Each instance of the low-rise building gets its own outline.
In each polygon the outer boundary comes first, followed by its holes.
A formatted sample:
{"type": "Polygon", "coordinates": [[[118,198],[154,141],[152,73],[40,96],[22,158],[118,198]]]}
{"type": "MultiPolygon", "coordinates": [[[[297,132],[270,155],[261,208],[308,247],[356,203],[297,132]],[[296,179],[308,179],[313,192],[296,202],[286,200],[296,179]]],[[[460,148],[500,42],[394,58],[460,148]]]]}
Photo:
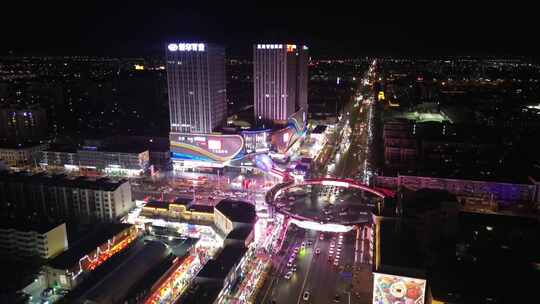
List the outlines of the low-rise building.
{"type": "Polygon", "coordinates": [[[4,160],[8,167],[21,167],[34,166],[38,163],[40,156],[41,151],[45,150],[48,146],[48,144],[40,143],[22,143],[20,144],[8,144],[0,145],[0,159],[4,160]]]}
{"type": "Polygon", "coordinates": [[[214,224],[214,207],[212,206],[193,204],[191,199],[178,199],[173,202],[153,201],[148,202],[142,209],[141,214],[143,216],[154,218],[161,218],[203,224],[214,224]]]}
{"type": "Polygon", "coordinates": [[[0,255],[10,258],[21,259],[36,257],[43,259],[48,259],[61,253],[68,248],[67,236],[65,223],[57,224],[58,223],[43,224],[3,223],[0,227],[0,255]]]}
{"type": "Polygon", "coordinates": [[[116,223],[101,226],[96,230],[77,242],[71,245],[69,249],[65,251],[48,262],[44,267],[48,287],[58,286],[64,289],[71,290],[83,281],[87,274],[115,254],[123,250],[138,237],[138,232],[135,226],[127,224],[120,224],[116,223]]]}
{"type": "Polygon", "coordinates": [[[146,172],[149,166],[149,151],[143,148],[135,148],[115,145],[100,147],[94,147],[86,146],[82,149],[78,149],[67,147],[55,147],[42,151],[39,164],[43,168],[59,168],[68,171],[79,171],[94,172],[98,174],[125,176],[139,176],[146,172]]]}
{"type": "Polygon", "coordinates": [[[131,184],[126,180],[115,181],[103,178],[99,179],[93,179],[82,177],[75,178],[64,175],[48,175],[43,173],[35,174],[27,172],[5,172],[0,172],[0,210],[2,215],[13,218],[46,217],[57,219],[75,218],[102,221],[115,221],[128,213],[134,206],[131,196],[131,184]]]}
{"type": "Polygon", "coordinates": [[[242,201],[222,200],[215,207],[214,224],[226,235],[235,229],[242,227],[246,227],[253,226],[256,220],[256,211],[254,205],[242,201]]]}

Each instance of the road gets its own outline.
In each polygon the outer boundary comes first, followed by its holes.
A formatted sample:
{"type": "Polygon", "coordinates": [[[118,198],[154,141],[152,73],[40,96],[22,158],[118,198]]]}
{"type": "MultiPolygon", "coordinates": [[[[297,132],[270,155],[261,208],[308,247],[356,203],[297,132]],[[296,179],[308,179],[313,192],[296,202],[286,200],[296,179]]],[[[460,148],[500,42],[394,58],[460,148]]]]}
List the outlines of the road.
{"type": "MultiPolygon", "coordinates": [[[[329,258],[329,252],[332,235],[337,241],[338,236],[329,234],[322,240],[318,238],[319,232],[300,230],[288,233],[283,255],[275,259],[274,264],[273,279],[267,281],[260,293],[257,303],[331,303],[335,302],[346,303],[371,303],[372,284],[371,263],[372,259],[370,251],[368,232],[361,229],[344,234],[344,238],[341,257],[337,267],[333,265],[334,260],[329,258]],[[286,265],[295,247],[308,239],[314,240],[314,244],[310,246],[296,258],[298,269],[288,281],[284,276],[289,269],[286,265]],[[305,291],[311,293],[307,301],[302,298],[305,291]],[[315,252],[315,248],[319,248],[321,252],[318,256],[315,252]]],[[[354,99],[343,108],[341,120],[336,130],[346,129],[345,123],[349,123],[350,132],[335,132],[336,138],[330,138],[327,146],[323,148],[322,156],[314,165],[314,171],[320,174],[327,172],[328,159],[337,159],[334,174],[342,177],[359,179],[368,184],[371,173],[369,161],[371,151],[374,98],[369,83],[373,77],[373,73],[367,72],[356,91],[362,98],[354,99]],[[347,147],[345,151],[340,151],[343,147],[347,147]],[[342,138],[339,134],[345,134],[342,138]]]]}
{"type": "MultiPolygon", "coordinates": [[[[354,263],[356,258],[358,265],[363,260],[367,266],[369,261],[368,251],[359,249],[355,256],[356,231],[352,231],[343,235],[343,244],[341,248],[341,254],[338,265],[334,266],[334,259],[328,256],[332,241],[335,245],[335,249],[339,245],[339,235],[327,233],[322,241],[317,232],[299,229],[289,234],[289,242],[285,248],[285,254],[279,257],[273,276],[274,280],[270,281],[263,289],[257,303],[274,303],[278,304],[285,303],[332,303],[338,296],[341,303],[349,303],[349,291],[350,293],[350,303],[369,303],[357,296],[352,290],[354,263]],[[290,269],[286,265],[295,247],[299,246],[303,240],[313,240],[313,245],[306,247],[305,251],[299,253],[296,262],[298,269],[289,280],[284,278],[285,273],[290,269]],[[302,296],[306,290],[310,293],[309,300],[305,301],[302,296]],[[320,248],[320,254],[315,254],[315,248],[320,248]]],[[[334,256],[337,251],[334,249],[334,256]]]]}

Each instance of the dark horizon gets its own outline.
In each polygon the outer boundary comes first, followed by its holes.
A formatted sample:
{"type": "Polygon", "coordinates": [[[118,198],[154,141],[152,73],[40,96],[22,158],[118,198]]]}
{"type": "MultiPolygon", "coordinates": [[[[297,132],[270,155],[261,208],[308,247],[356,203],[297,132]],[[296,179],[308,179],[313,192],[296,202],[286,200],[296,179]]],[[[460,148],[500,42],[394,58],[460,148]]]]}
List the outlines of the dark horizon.
{"type": "Polygon", "coordinates": [[[179,4],[162,5],[158,9],[145,6],[124,6],[119,3],[111,3],[106,6],[93,3],[82,10],[58,8],[51,4],[31,11],[15,10],[1,20],[3,42],[0,48],[0,55],[47,55],[56,56],[77,55],[86,56],[162,56],[168,41],[194,41],[215,42],[225,45],[230,58],[249,58],[252,52],[251,45],[255,43],[274,42],[288,42],[303,43],[310,46],[312,56],[321,58],[328,57],[393,56],[467,56],[538,57],[538,47],[534,42],[534,27],[526,24],[491,22],[463,19],[451,22],[426,20],[421,22],[381,23],[366,22],[361,12],[349,11],[328,12],[320,9],[276,8],[237,9],[212,6],[202,10],[179,4]]]}

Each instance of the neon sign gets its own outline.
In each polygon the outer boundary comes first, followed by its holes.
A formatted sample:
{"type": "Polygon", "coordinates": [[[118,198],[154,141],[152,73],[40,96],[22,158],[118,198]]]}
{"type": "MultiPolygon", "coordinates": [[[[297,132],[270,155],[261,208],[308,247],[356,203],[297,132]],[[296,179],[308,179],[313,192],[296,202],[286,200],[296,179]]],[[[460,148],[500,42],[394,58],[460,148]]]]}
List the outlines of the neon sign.
{"type": "Polygon", "coordinates": [[[168,45],[168,50],[172,52],[181,51],[193,51],[204,52],[205,50],[205,44],[203,43],[172,43],[168,45]]]}

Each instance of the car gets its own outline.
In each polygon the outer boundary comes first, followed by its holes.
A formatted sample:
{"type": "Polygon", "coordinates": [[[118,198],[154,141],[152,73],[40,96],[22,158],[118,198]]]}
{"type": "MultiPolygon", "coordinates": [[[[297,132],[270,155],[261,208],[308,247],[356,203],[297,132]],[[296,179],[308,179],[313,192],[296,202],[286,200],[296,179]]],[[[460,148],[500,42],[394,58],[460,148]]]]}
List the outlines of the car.
{"type": "Polygon", "coordinates": [[[313,244],[311,240],[308,240],[306,244],[307,246],[311,246],[313,244]]]}
{"type": "Polygon", "coordinates": [[[339,260],[335,260],[333,264],[335,265],[333,266],[338,266],[339,264],[339,260]]]}
{"type": "Polygon", "coordinates": [[[322,232],[319,237],[320,240],[324,240],[324,235],[322,232]]]}
{"type": "Polygon", "coordinates": [[[309,291],[305,291],[303,295],[303,300],[307,301],[308,300],[309,300],[310,295],[309,291]]]}
{"type": "Polygon", "coordinates": [[[334,253],[334,249],[332,248],[329,250],[329,254],[333,254],[334,253]]]}
{"type": "Polygon", "coordinates": [[[341,299],[340,299],[339,295],[337,295],[333,298],[333,302],[336,303],[340,302],[341,299]]]}
{"type": "Polygon", "coordinates": [[[296,272],[297,270],[297,265],[294,265],[291,269],[292,272],[296,272]]]}
{"type": "Polygon", "coordinates": [[[289,268],[293,266],[294,265],[290,262],[288,263],[287,264],[288,269],[289,268]]]}
{"type": "Polygon", "coordinates": [[[291,271],[287,272],[284,276],[284,278],[288,280],[292,277],[293,273],[294,272],[291,271]]]}
{"type": "Polygon", "coordinates": [[[335,245],[335,243],[333,242],[330,243],[330,248],[333,248],[335,245]]]}
{"type": "Polygon", "coordinates": [[[300,248],[299,247],[295,247],[294,250],[295,255],[297,252],[298,254],[298,252],[300,248]]]}
{"type": "Polygon", "coordinates": [[[54,292],[53,288],[47,288],[42,291],[41,295],[43,298],[47,298],[53,295],[53,290],[54,292]]]}
{"type": "Polygon", "coordinates": [[[318,248],[316,248],[315,253],[315,254],[319,255],[317,254],[320,254],[320,249],[318,248]]]}
{"type": "Polygon", "coordinates": [[[306,243],[304,240],[301,244],[301,247],[304,248],[306,247],[306,243]]]}

